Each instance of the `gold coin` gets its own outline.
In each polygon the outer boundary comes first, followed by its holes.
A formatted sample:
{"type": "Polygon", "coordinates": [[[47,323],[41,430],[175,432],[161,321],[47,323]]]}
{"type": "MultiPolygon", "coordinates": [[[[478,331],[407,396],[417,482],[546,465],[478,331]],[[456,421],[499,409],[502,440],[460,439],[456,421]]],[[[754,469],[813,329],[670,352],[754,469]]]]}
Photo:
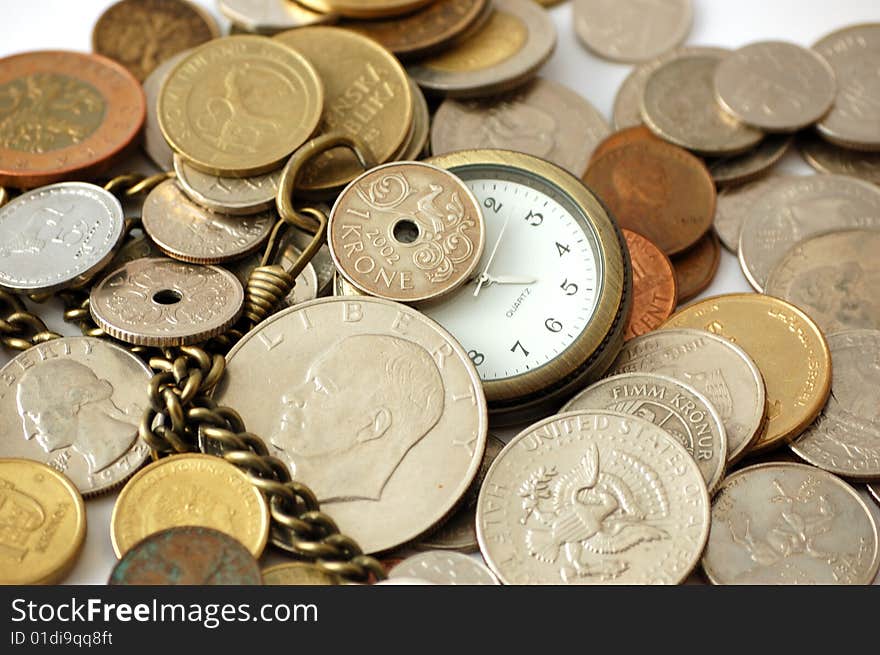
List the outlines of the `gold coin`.
{"type": "Polygon", "coordinates": [[[403,14],[410,12],[430,3],[433,0],[298,0],[299,4],[321,13],[333,13],[352,18],[378,18],[403,14]]]}
{"type": "Polygon", "coordinates": [[[158,115],[161,130],[169,144],[195,168],[216,175],[242,176],[267,172],[275,168],[312,135],[320,120],[324,95],[321,80],[312,65],[300,54],[267,37],[255,36],[236,36],[214,40],[196,48],[170,71],[159,94],[158,115]]]}
{"type": "Polygon", "coordinates": [[[19,459],[0,459],[0,585],[53,584],[62,579],[73,566],[84,542],[86,531],[86,514],[83,500],[73,483],[60,473],[46,465],[34,461],[19,459]]]}
{"type": "MultiPolygon", "coordinates": [[[[306,56],[317,70],[324,84],[326,98],[323,119],[319,131],[323,133],[338,131],[350,136],[358,137],[367,143],[377,163],[388,162],[407,140],[413,119],[413,97],[406,72],[395,58],[375,41],[345,29],[319,26],[299,28],[276,35],[274,39],[306,56]]],[[[336,149],[320,155],[304,169],[299,189],[314,194],[329,195],[363,172],[354,155],[346,149],[336,149]]]]}
{"type": "Polygon", "coordinates": [[[830,392],[831,376],[831,358],[827,342],[817,325],[803,312],[787,302],[766,295],[746,293],[725,295],[706,299],[689,306],[672,316],[661,328],[680,327],[702,329],[726,338],[743,348],[754,361],[764,377],[768,407],[766,428],[748,452],[753,453],[770,449],[795,438],[814,420],[824,406],[830,392]]]}
{"type": "Polygon", "coordinates": [[[341,578],[333,574],[326,572],[314,565],[301,562],[290,562],[268,567],[262,571],[264,585],[322,586],[342,584],[341,578]]]}
{"type": "Polygon", "coordinates": [[[188,525],[212,528],[236,538],[256,557],[260,556],[268,540],[269,516],[267,504],[261,492],[251,484],[246,475],[233,465],[217,457],[200,454],[187,454],[173,456],[157,461],[138,472],[125,486],[120,493],[111,515],[111,540],[116,555],[120,557],[138,542],[150,535],[169,528],[188,525]]]}

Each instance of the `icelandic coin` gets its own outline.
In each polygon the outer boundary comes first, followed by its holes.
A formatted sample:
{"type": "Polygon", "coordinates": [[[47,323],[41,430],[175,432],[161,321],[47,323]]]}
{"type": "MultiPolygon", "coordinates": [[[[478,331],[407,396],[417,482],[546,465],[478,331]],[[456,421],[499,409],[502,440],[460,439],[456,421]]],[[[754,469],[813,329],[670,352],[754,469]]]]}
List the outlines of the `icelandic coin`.
{"type": "Polygon", "coordinates": [[[676,273],[668,257],[648,239],[627,229],[622,230],[630,257],[633,279],[633,295],[632,308],[625,332],[624,339],[628,340],[656,329],[674,312],[677,302],[676,273]]]}
{"type": "Polygon", "coordinates": [[[513,150],[543,158],[567,170],[576,176],[583,176],[595,146],[609,134],[609,128],[604,118],[592,104],[576,92],[558,83],[538,77],[521,89],[510,94],[479,100],[463,100],[447,99],[440,106],[435,115],[431,132],[431,153],[437,155],[453,151],[480,148],[493,148],[513,150]]]}
{"type": "Polygon", "coordinates": [[[850,230],[823,234],[802,240],[785,253],[768,278],[765,293],[787,300],[806,311],[826,333],[859,328],[880,329],[880,300],[877,295],[880,282],[880,230],[850,230]]]}
{"type": "MultiPolygon", "coordinates": [[[[373,40],[345,29],[330,27],[305,27],[281,33],[272,38],[306,56],[317,70],[325,88],[325,106],[318,133],[339,132],[362,139],[368,146],[377,163],[389,161],[405,143],[413,120],[413,98],[406,72],[390,53],[373,40]]],[[[353,153],[346,149],[336,149],[322,154],[310,162],[302,171],[298,189],[314,194],[333,195],[363,171],[353,153]]]]}
{"type": "Polygon", "coordinates": [[[311,136],[320,121],[324,95],[321,80],[313,67],[303,55],[268,38],[256,36],[234,36],[214,40],[194,49],[170,71],[159,95],[158,114],[161,130],[169,144],[195,168],[218,175],[250,175],[271,171],[311,136]]]}
{"type": "Polygon", "coordinates": [[[768,276],[788,250],[799,241],[826,231],[858,228],[880,229],[880,187],[851,177],[832,175],[811,175],[789,178],[761,194],[760,198],[753,203],[741,230],[738,254],[742,269],[750,284],[758,291],[764,290],[768,276]]]}
{"type": "Polygon", "coordinates": [[[606,137],[594,150],[591,156],[591,161],[597,159],[611,150],[637,142],[648,140],[659,140],[659,138],[645,126],[640,124],[635,126],[622,129],[606,137]]]}
{"type": "Polygon", "coordinates": [[[145,100],[138,81],[119,64],[100,56],[68,51],[43,51],[22,53],[0,59],[0,184],[21,188],[31,188],[66,179],[80,179],[95,176],[107,169],[134,142],[145,120],[145,100]]]}
{"type": "Polygon", "coordinates": [[[720,185],[741,184],[752,180],[764,174],[783,158],[793,141],[793,137],[786,135],[771,135],[766,137],[757,147],[744,153],[727,157],[710,158],[705,162],[716,184],[720,185]]]}
{"type": "Polygon", "coordinates": [[[338,17],[334,14],[313,11],[289,0],[218,0],[218,9],[234,25],[250,33],[270,35],[283,31],[300,27],[335,22],[338,17]]]}
{"type": "Polygon", "coordinates": [[[274,209],[246,216],[232,216],[211,211],[190,200],[184,193],[176,180],[166,180],[154,188],[145,199],[142,214],[143,229],[161,250],[172,258],[193,263],[208,264],[220,263],[243,257],[258,249],[268,238],[275,223],[276,215],[274,209]]]}
{"type": "Polygon", "coordinates": [[[751,211],[752,207],[757,200],[771,189],[785,184],[786,176],[771,175],[742,185],[728,186],[722,188],[718,191],[716,211],[713,224],[715,230],[724,246],[733,253],[737,253],[742,225],[751,211]]]}
{"type": "Polygon", "coordinates": [[[682,252],[699,240],[711,227],[715,211],[716,197],[715,185],[703,162],[683,149],[658,141],[644,140],[614,149],[592,162],[583,178],[588,187],[598,195],[608,207],[621,226],[647,237],[668,255],[682,252]]]}
{"type": "Polygon", "coordinates": [[[174,155],[173,160],[173,167],[180,187],[192,201],[212,212],[238,216],[260,213],[275,208],[276,197],[283,169],[277,169],[265,174],[245,177],[225,177],[203,172],[189,165],[186,160],[179,155],[174,155]]]}
{"type": "Polygon", "coordinates": [[[728,339],[740,346],[757,363],[765,382],[768,407],[766,429],[750,448],[750,452],[768,450],[796,437],[818,416],[829,395],[831,378],[831,359],[826,340],[817,325],[797,307],[779,299],[752,293],[742,293],[713,297],[693,304],[681,310],[666,323],[665,327],[703,329],[728,339]]]}
{"type": "Polygon", "coordinates": [[[374,20],[343,23],[342,27],[360,33],[377,41],[384,47],[401,59],[424,57],[429,54],[447,47],[478,21],[488,19],[490,3],[486,0],[436,0],[419,11],[408,15],[379,20],[374,20]]]}
{"type": "Polygon", "coordinates": [[[819,416],[790,447],[804,461],[846,478],[865,479],[880,479],[880,383],[880,331],[873,329],[837,331],[827,337],[832,359],[832,379],[831,396],[819,416]]]}
{"type": "Polygon", "coordinates": [[[723,108],[743,123],[768,132],[793,132],[812,125],[824,117],[834,104],[837,88],[835,73],[824,57],[817,52],[791,43],[776,41],[764,41],[750,44],[735,51],[721,61],[715,72],[715,86],[717,97],[723,108]]]}
{"type": "Polygon", "coordinates": [[[724,112],[715,99],[714,80],[715,71],[722,57],[708,54],[695,55],[684,55],[664,63],[652,73],[645,84],[641,110],[644,123],[661,138],[705,156],[733,155],[744,152],[756,146],[763,137],[763,132],[741,123],[724,112]]]}
{"type": "Polygon", "coordinates": [[[161,171],[170,171],[174,169],[174,152],[162,133],[159,123],[158,114],[158,99],[161,87],[170,72],[182,59],[188,55],[188,49],[162,61],[147,77],[142,84],[146,99],[146,118],[144,126],[144,138],[143,147],[147,155],[161,171]]]}
{"type": "Polygon", "coordinates": [[[484,565],[468,555],[455,552],[443,551],[427,551],[406,558],[392,569],[389,574],[389,579],[404,578],[416,578],[433,584],[448,585],[498,585],[498,581],[490,570],[484,565]]]}
{"type": "Polygon", "coordinates": [[[308,485],[343,533],[355,539],[367,553],[386,551],[419,538],[453,511],[469,487],[484,457],[487,426],[487,409],[480,379],[466,352],[444,329],[414,309],[379,298],[324,298],[292,307],[270,317],[246,335],[227,355],[227,373],[213,394],[217,402],[235,407],[250,430],[266,436],[273,454],[289,465],[294,478],[308,485]]]}
{"type": "Polygon", "coordinates": [[[71,570],[81,550],[86,534],[86,513],[83,500],[73,483],[56,470],[44,464],[32,460],[0,458],[0,514],[3,520],[2,547],[4,557],[0,558],[0,585],[56,584],[71,570]]]}
{"type": "Polygon", "coordinates": [[[799,137],[799,146],[804,159],[815,169],[824,173],[847,175],[865,180],[880,185],[880,152],[875,153],[854,150],[835,145],[813,134],[805,134],[799,137]]]}
{"type": "Polygon", "coordinates": [[[480,29],[442,53],[410,65],[407,70],[412,78],[424,89],[451,97],[474,97],[497,95],[526,83],[550,57],[556,47],[556,30],[554,24],[546,11],[529,0],[492,0],[495,10],[480,29]]]}
{"type": "Polygon", "coordinates": [[[697,463],[710,495],[724,476],[728,452],[726,432],[720,416],[708,398],[691,386],[674,378],[653,372],[649,373],[624,373],[605,378],[585,389],[563,406],[559,413],[584,410],[607,410],[637,416],[658,426],[681,443],[697,463]]]}
{"type": "Polygon", "coordinates": [[[728,449],[727,462],[728,466],[739,460],[758,437],[764,423],[766,402],[764,382],[761,373],[755,364],[742,348],[723,338],[702,330],[682,329],[665,329],[647,334],[627,342],[608,371],[608,376],[624,373],[659,373],[682,381],[704,394],[718,413],[725,427],[728,449]]]}
{"type": "Polygon", "coordinates": [[[185,525],[167,529],[151,534],[129,549],[115,566],[108,581],[108,585],[259,585],[262,581],[259,565],[247,548],[236,539],[221,531],[206,527],[185,525]]]}
{"type": "Polygon", "coordinates": [[[90,296],[90,312],[97,325],[112,337],[134,345],[156,346],[187,345],[204,341],[223,332],[236,321],[241,312],[244,300],[244,293],[241,285],[233,274],[221,268],[187,263],[165,258],[147,258],[133,261],[110,273],[92,288],[90,296]]]}
{"type": "Polygon", "coordinates": [[[712,232],[708,232],[695,244],[685,251],[672,258],[671,262],[674,268],[678,293],[678,304],[683,303],[695,297],[705,290],[712,282],[717,272],[720,262],[721,249],[718,237],[712,232]]]}
{"type": "Polygon", "coordinates": [[[135,474],[122,489],[114,506],[111,518],[111,541],[117,557],[121,557],[144,538],[172,527],[197,526],[218,530],[239,541],[257,559],[267,543],[269,527],[269,510],[261,491],[250,482],[247,475],[233,465],[218,457],[200,454],[184,454],[171,456],[154,462],[135,474]]]}
{"type": "Polygon", "coordinates": [[[693,11],[691,0],[663,0],[648,2],[637,0],[575,0],[573,9],[575,33],[583,44],[600,57],[614,61],[631,63],[648,61],[677,47],[685,40],[692,27],[693,11]]]}
{"type": "Polygon", "coordinates": [[[810,466],[788,463],[769,463],[752,466],[734,473],[723,482],[712,504],[712,528],[702,561],[704,571],[712,584],[870,584],[876,575],[880,561],[878,546],[878,528],[869,508],[852,487],[833,475],[810,466]]]}
{"type": "Polygon", "coordinates": [[[479,470],[470,488],[453,516],[444,523],[440,528],[423,539],[416,547],[420,549],[445,550],[451,550],[468,553],[475,552],[479,550],[476,534],[476,506],[480,488],[490,465],[505,446],[504,442],[490,433],[487,439],[484,457],[479,470]]]}
{"type": "Polygon", "coordinates": [[[448,171],[425,163],[401,162],[376,167],[354,180],[337,199],[329,218],[327,239],[331,254],[340,273],[354,286],[367,294],[401,302],[415,302],[438,298],[448,294],[468,281],[482,256],[485,242],[485,227],[479,203],[464,182],[448,171]]]}
{"type": "Polygon", "coordinates": [[[112,259],[114,250],[123,237],[124,220],[122,206],[115,196],[96,185],[82,182],[63,182],[27,191],[0,208],[0,287],[19,293],[50,292],[85,282],[112,259]]]}
{"type": "Polygon", "coordinates": [[[313,564],[302,562],[289,562],[268,567],[262,571],[263,585],[294,586],[330,586],[344,584],[339,576],[325,571],[313,564]]]}
{"type": "Polygon", "coordinates": [[[816,127],[822,137],[840,146],[869,151],[880,151],[880,115],[876,108],[876,100],[880,93],[880,76],[877,72],[880,67],[880,22],[846,27],[823,38],[812,47],[830,63],[837,77],[838,89],[834,106],[827,116],[816,127]]]}
{"type": "Polygon", "coordinates": [[[112,489],[133,474],[149,457],[150,449],[138,436],[138,424],[147,406],[145,391],[153,374],[143,361],[126,350],[109,342],[89,337],[65,337],[40,344],[14,357],[0,371],[0,377],[7,391],[0,398],[0,416],[3,422],[1,456],[40,461],[65,474],[85,497],[112,489]]]}
{"type": "Polygon", "coordinates": [[[330,13],[337,13],[343,17],[373,19],[410,13],[431,2],[431,0],[299,0],[300,4],[319,12],[330,13]]]}
{"type": "Polygon", "coordinates": [[[708,536],[710,516],[709,497],[697,464],[675,438],[645,419],[603,410],[588,410],[554,416],[534,424],[515,437],[492,464],[482,487],[477,508],[477,530],[481,552],[492,570],[504,584],[675,584],[683,582],[699,560],[708,536]]]}

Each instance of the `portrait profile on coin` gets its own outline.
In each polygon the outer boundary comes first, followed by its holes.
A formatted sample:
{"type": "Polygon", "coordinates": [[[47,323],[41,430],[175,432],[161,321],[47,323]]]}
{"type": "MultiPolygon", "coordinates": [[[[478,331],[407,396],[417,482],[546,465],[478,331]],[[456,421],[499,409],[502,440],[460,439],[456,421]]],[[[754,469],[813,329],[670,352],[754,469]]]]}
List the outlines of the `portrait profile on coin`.
{"type": "Polygon", "coordinates": [[[790,301],[810,312],[825,329],[836,330],[847,328],[875,328],[872,318],[880,313],[880,307],[875,307],[875,295],[871,291],[880,280],[871,278],[858,261],[840,261],[835,264],[831,264],[803,272],[792,281],[788,294],[790,301]]]}
{"type": "Polygon", "coordinates": [[[69,448],[85,460],[91,476],[110,466],[128,451],[137,437],[139,415],[131,415],[113,401],[114,387],[109,381],[100,377],[88,366],[75,360],[47,360],[25,372],[16,386],[16,401],[23,428],[25,440],[35,439],[47,454],[69,448]]]}
{"type": "Polygon", "coordinates": [[[269,438],[277,454],[291,464],[297,478],[309,484],[321,502],[361,499],[380,500],[385,486],[409,451],[431,431],[443,415],[445,399],[443,380],[431,354],[424,347],[405,339],[386,335],[362,334],[344,338],[316,355],[307,367],[305,377],[283,393],[280,422],[269,438]]]}

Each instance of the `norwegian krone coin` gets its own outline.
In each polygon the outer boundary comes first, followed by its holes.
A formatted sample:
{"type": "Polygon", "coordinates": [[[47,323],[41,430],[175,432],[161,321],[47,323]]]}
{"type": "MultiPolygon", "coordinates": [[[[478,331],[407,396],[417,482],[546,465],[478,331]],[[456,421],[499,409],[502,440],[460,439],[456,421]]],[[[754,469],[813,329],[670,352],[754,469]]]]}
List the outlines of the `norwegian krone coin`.
{"type": "Polygon", "coordinates": [[[859,178],[880,185],[880,152],[869,152],[859,151],[835,145],[813,134],[805,134],[798,138],[800,150],[805,160],[815,169],[824,173],[846,175],[859,178]]]}
{"type": "Polygon", "coordinates": [[[853,488],[835,476],[810,466],[790,463],[766,463],[740,470],[725,479],[712,504],[712,529],[702,562],[705,573],[713,584],[871,584],[877,573],[880,557],[878,546],[878,527],[868,507],[853,488]]]}
{"type": "Polygon", "coordinates": [[[513,439],[490,467],[477,504],[477,530],[481,551],[490,567],[503,584],[676,584],[684,581],[698,561],[708,537],[710,514],[706,485],[695,461],[678,441],[661,428],[641,418],[603,410],[587,410],[550,417],[527,428],[513,439]]]}
{"type": "Polygon", "coordinates": [[[174,152],[162,133],[159,123],[158,114],[158,99],[161,88],[170,72],[190,51],[186,50],[162,61],[143,81],[143,88],[146,99],[146,118],[144,126],[144,135],[143,148],[147,155],[161,171],[170,171],[174,169],[174,152]]]}
{"type": "Polygon", "coordinates": [[[379,298],[325,298],[295,306],[269,317],[246,335],[227,355],[227,374],[214,392],[216,402],[235,407],[251,431],[265,436],[273,454],[286,463],[295,479],[309,486],[343,533],[355,539],[366,553],[386,551],[419,538],[453,511],[469,487],[484,457],[487,426],[487,409],[480,379],[466,352],[443,328],[414,309],[379,298]]]}
{"type": "Polygon", "coordinates": [[[674,268],[678,293],[678,304],[683,303],[695,297],[705,290],[712,283],[720,263],[721,248],[719,240],[715,233],[710,231],[695,244],[685,251],[672,258],[671,262],[674,268]]]}
{"type": "Polygon", "coordinates": [[[179,186],[193,202],[213,212],[236,216],[255,214],[274,208],[278,189],[283,169],[277,169],[265,174],[243,177],[226,177],[203,172],[190,166],[180,155],[174,155],[173,166],[179,186]]]}
{"type": "Polygon", "coordinates": [[[710,158],[706,160],[706,164],[717,185],[743,184],[761,176],[778,163],[786,153],[794,139],[789,135],[771,135],[766,137],[756,148],[741,154],[726,157],[710,158]]]}
{"type": "Polygon", "coordinates": [[[291,29],[319,24],[335,22],[338,17],[334,14],[313,11],[290,0],[218,0],[218,9],[234,25],[250,33],[270,35],[291,29]]]}
{"type": "Polygon", "coordinates": [[[785,176],[771,175],[742,185],[726,186],[718,190],[717,205],[713,226],[723,245],[733,253],[737,253],[742,226],[756,201],[773,187],[785,184],[785,176]]]}
{"type": "Polygon", "coordinates": [[[408,557],[391,569],[389,579],[404,578],[417,578],[433,584],[448,585],[499,585],[498,581],[493,574],[487,567],[470,556],[456,552],[442,551],[428,551],[408,557]]]}
{"type": "Polygon", "coordinates": [[[288,562],[268,567],[262,571],[263,585],[296,586],[328,586],[344,584],[339,576],[325,571],[313,564],[302,562],[288,562]]]}
{"type": "Polygon", "coordinates": [[[677,302],[677,287],[675,271],[668,257],[648,239],[627,229],[622,229],[631,261],[633,280],[633,305],[626,329],[624,338],[628,340],[656,329],[674,312],[677,302]]]}

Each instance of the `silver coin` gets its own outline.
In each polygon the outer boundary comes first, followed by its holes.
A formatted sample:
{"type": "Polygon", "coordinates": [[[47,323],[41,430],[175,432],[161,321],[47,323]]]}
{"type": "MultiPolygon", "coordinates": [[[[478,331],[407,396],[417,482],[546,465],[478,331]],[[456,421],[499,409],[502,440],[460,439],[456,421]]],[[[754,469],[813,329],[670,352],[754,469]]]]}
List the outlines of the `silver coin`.
{"type": "Polygon", "coordinates": [[[163,257],[164,255],[146,234],[139,234],[134,236],[130,236],[120,247],[116,252],[111,262],[107,265],[106,270],[113,271],[134,260],[149,257],[163,257]]]}
{"type": "Polygon", "coordinates": [[[517,435],[493,462],[481,489],[477,509],[477,530],[481,553],[503,584],[676,584],[685,580],[702,553],[709,531],[709,500],[704,480],[694,460],[674,438],[657,426],[641,418],[603,410],[590,410],[559,415],[540,421],[517,435]]]}
{"type": "Polygon", "coordinates": [[[528,81],[551,56],[556,46],[556,28],[547,11],[531,0],[493,0],[495,11],[478,31],[469,37],[460,41],[442,54],[422,60],[407,67],[407,72],[423,89],[452,97],[470,97],[489,96],[510,90],[528,81]]]}
{"type": "Polygon", "coordinates": [[[652,422],[678,440],[698,464],[710,495],[724,476],[728,454],[727,436],[721,418],[709,399],[693,387],[677,379],[656,373],[638,373],[617,374],[603,379],[582,391],[562,407],[561,413],[580,410],[603,409],[634,415],[652,422]]]}
{"type": "Polygon", "coordinates": [[[738,252],[741,267],[750,284],[758,291],[763,291],[769,274],[787,251],[799,241],[826,231],[853,228],[880,228],[880,188],[855,178],[835,175],[814,175],[789,178],[766,192],[753,204],[741,230],[738,252]]]}
{"type": "Polygon", "coordinates": [[[158,97],[162,86],[168,74],[176,65],[180,61],[189,54],[192,50],[185,50],[161,62],[148,76],[143,83],[143,87],[146,99],[146,116],[144,126],[144,142],[143,146],[146,153],[156,166],[162,171],[172,171],[174,151],[164,137],[159,126],[158,115],[158,97]]]}
{"type": "Polygon", "coordinates": [[[849,329],[880,329],[880,299],[877,294],[880,283],[880,230],[847,230],[818,235],[801,241],[786,252],[771,273],[765,287],[765,293],[788,301],[805,310],[825,333],[849,329]]]}
{"type": "Polygon", "coordinates": [[[652,332],[627,341],[608,370],[608,376],[623,373],[661,373],[686,383],[707,397],[721,418],[727,440],[727,465],[732,464],[740,459],[758,438],[764,424],[767,396],[761,371],[744,350],[732,342],[709,332],[684,328],[674,328],[652,332]]]}
{"type": "Polygon", "coordinates": [[[112,337],[135,345],[158,346],[184,345],[202,342],[223,332],[236,321],[242,310],[244,295],[241,284],[233,274],[219,267],[191,264],[164,258],[149,258],[135,260],[112,272],[92,288],[89,303],[92,317],[99,326],[112,337]]]}
{"type": "Polygon", "coordinates": [[[742,184],[761,176],[781,160],[793,142],[793,137],[784,135],[772,135],[767,137],[754,149],[745,153],[729,157],[711,158],[706,161],[706,165],[717,185],[742,184]]]}
{"type": "Polygon", "coordinates": [[[389,579],[407,578],[423,580],[432,584],[449,585],[496,585],[500,583],[488,568],[474,558],[460,553],[444,551],[427,551],[407,558],[395,566],[389,573],[389,579]]]}
{"type": "Polygon", "coordinates": [[[283,169],[279,169],[266,174],[239,178],[216,176],[195,169],[176,153],[172,161],[179,186],[193,202],[209,210],[229,215],[250,215],[273,209],[283,169]]]}
{"type": "Polygon", "coordinates": [[[725,187],[718,190],[714,227],[724,246],[733,253],[737,253],[742,226],[750,212],[755,202],[772,188],[785,184],[786,176],[771,175],[745,184],[725,187]]]}
{"type": "Polygon", "coordinates": [[[714,76],[721,57],[703,54],[681,56],[664,63],[651,74],[645,85],[641,110],[644,123],[660,137],[675,144],[706,156],[732,155],[744,152],[756,146],[764,136],[762,132],[739,122],[722,110],[715,99],[714,76]]]}
{"type": "MultiPolygon", "coordinates": [[[[323,296],[332,293],[333,283],[336,270],[328,247],[325,242],[315,254],[309,264],[314,267],[317,278],[317,296],[323,296]]],[[[286,245],[291,245],[301,252],[307,249],[313,237],[309,234],[296,228],[292,228],[284,234],[282,241],[282,248],[286,245]]],[[[325,215],[329,213],[329,208],[324,208],[325,215]]]]}
{"type": "Polygon", "coordinates": [[[237,408],[249,429],[266,437],[274,455],[289,465],[294,478],[308,485],[343,533],[355,539],[368,554],[387,550],[420,538],[458,505],[476,475],[484,454],[488,421],[485,398],[477,371],[461,346],[441,327],[412,308],[384,300],[364,297],[356,299],[322,298],[289,308],[267,319],[241,339],[227,357],[227,373],[214,394],[217,402],[237,408]]]}
{"type": "Polygon", "coordinates": [[[194,203],[183,192],[175,180],[166,180],[152,190],[144,202],[142,219],[143,229],[158,247],[170,257],[191,263],[212,264],[233,260],[245,256],[258,249],[267,240],[276,220],[275,209],[246,216],[231,216],[213,212],[194,203]]]}
{"type": "Polygon", "coordinates": [[[82,182],[62,182],[27,191],[0,208],[0,288],[21,293],[54,291],[86,281],[109,262],[123,235],[124,218],[121,204],[112,194],[95,185],[82,182]]]}
{"type": "Polygon", "coordinates": [[[877,109],[877,99],[880,94],[880,22],[847,27],[828,35],[812,47],[827,59],[836,73],[838,88],[835,104],[830,113],[817,126],[818,132],[825,138],[841,146],[870,151],[880,150],[880,113],[877,109]]]}
{"type": "Polygon", "coordinates": [[[693,21],[693,9],[691,0],[575,0],[573,8],[575,33],[584,45],[599,56],[613,61],[626,62],[644,62],[659,56],[679,46],[686,38],[691,29],[693,21]]]}
{"type": "Polygon", "coordinates": [[[718,98],[725,110],[744,123],[769,132],[793,132],[816,123],[828,113],[835,101],[837,87],[835,74],[829,63],[818,53],[791,43],[776,41],[766,41],[750,44],[737,50],[721,61],[715,72],[715,87],[718,98]]]}
{"type": "Polygon", "coordinates": [[[799,137],[799,146],[804,159],[816,170],[825,173],[846,175],[859,178],[880,185],[880,152],[876,153],[853,150],[835,145],[811,133],[805,133],[799,137]]]}
{"type": "Polygon", "coordinates": [[[876,575],[880,561],[878,546],[878,528],[870,510],[854,489],[833,475],[811,466],[787,463],[767,463],[743,469],[726,478],[715,497],[712,507],[712,528],[702,563],[704,571],[713,584],[870,584],[876,575]]]}
{"type": "Polygon", "coordinates": [[[349,283],[341,274],[337,274],[334,279],[334,285],[333,296],[360,296],[367,295],[362,292],[349,283]]]}
{"type": "Polygon", "coordinates": [[[3,426],[0,441],[0,455],[4,458],[24,458],[44,463],[66,475],[84,496],[88,496],[107,491],[122,483],[144,463],[151,450],[138,436],[138,424],[147,406],[146,390],[153,373],[140,359],[119,346],[91,337],[65,337],[40,344],[14,357],[0,371],[5,391],[0,398],[0,420],[3,426]]]}
{"type": "Polygon", "coordinates": [[[841,476],[858,479],[880,479],[880,330],[864,329],[830,333],[827,338],[832,357],[832,390],[828,402],[817,419],[790,447],[804,461],[841,476]]]}
{"type": "Polygon", "coordinates": [[[476,507],[479,491],[489,467],[506,444],[491,433],[488,436],[484,457],[479,470],[470,488],[453,516],[449,519],[436,531],[430,534],[415,547],[422,549],[452,550],[467,553],[479,551],[476,533],[476,507]]]}
{"type": "Polygon", "coordinates": [[[578,177],[583,176],[595,147],[611,132],[604,118],[592,104],[576,92],[551,80],[537,78],[522,89],[510,94],[489,99],[464,101],[448,99],[441,104],[435,115],[431,132],[432,155],[467,149],[490,148],[513,150],[540,157],[565,168],[578,177]]]}
{"type": "Polygon", "coordinates": [[[312,11],[291,0],[218,0],[218,9],[229,21],[242,30],[251,33],[270,35],[290,29],[312,25],[336,22],[338,17],[331,13],[323,13],[312,11]]]}

